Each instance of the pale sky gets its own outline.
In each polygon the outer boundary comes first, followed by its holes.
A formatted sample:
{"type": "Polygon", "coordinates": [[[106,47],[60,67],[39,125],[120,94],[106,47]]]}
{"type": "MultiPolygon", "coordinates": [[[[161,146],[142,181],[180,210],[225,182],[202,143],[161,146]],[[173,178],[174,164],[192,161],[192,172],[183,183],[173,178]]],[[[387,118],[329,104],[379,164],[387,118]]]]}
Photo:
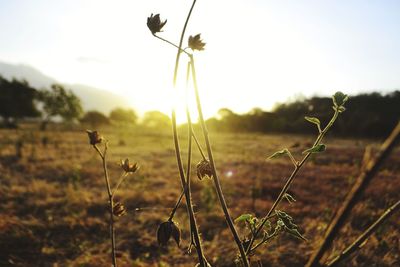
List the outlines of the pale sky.
{"type": "MultiPolygon", "coordinates": [[[[327,96],[338,90],[351,94],[376,90],[386,92],[400,88],[400,1],[364,0],[307,1],[303,0],[198,0],[186,36],[200,33],[207,44],[205,51],[195,53],[199,84],[207,116],[213,115],[220,107],[228,107],[239,113],[248,111],[253,107],[269,109],[277,102],[281,102],[300,94],[307,96],[318,95],[327,96]]],[[[191,4],[190,0],[21,0],[0,0],[0,62],[28,64],[61,82],[86,84],[124,95],[138,111],[159,109],[169,114],[172,85],[172,77],[176,50],[151,36],[146,24],[147,17],[152,13],[160,13],[162,19],[169,19],[161,36],[177,43],[188,10],[191,4]]],[[[180,84],[184,85],[186,58],[182,57],[180,84]]]]}

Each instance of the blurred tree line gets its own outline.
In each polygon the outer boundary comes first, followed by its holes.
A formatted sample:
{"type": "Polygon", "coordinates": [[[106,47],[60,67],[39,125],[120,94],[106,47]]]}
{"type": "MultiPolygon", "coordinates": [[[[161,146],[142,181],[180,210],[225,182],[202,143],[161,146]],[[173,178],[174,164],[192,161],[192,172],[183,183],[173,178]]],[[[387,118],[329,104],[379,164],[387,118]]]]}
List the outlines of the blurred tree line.
{"type": "MultiPolygon", "coordinates": [[[[30,86],[27,81],[14,79],[8,80],[0,76],[0,124],[4,127],[15,128],[22,119],[32,119],[40,122],[40,129],[45,130],[50,121],[56,120],[71,123],[82,123],[94,129],[104,125],[130,126],[139,124],[148,128],[163,129],[169,129],[171,125],[169,117],[161,112],[157,111],[150,111],[144,114],[140,121],[136,112],[131,109],[116,108],[110,112],[109,116],[95,110],[84,112],[80,100],[71,90],[65,89],[62,85],[54,84],[48,89],[38,90],[30,86]]],[[[307,99],[299,99],[289,103],[279,104],[270,113],[259,108],[255,108],[245,114],[236,114],[232,110],[225,108],[219,110],[217,117],[207,120],[208,127],[213,130],[222,131],[273,133],[315,133],[316,128],[304,119],[305,115],[319,118],[322,124],[326,124],[332,115],[332,99],[327,97],[314,97],[307,99]]],[[[400,118],[400,90],[387,94],[373,93],[351,96],[346,105],[347,110],[342,115],[331,130],[335,135],[350,136],[380,137],[388,135],[400,118]]]]}
{"type": "MultiPolygon", "coordinates": [[[[209,128],[216,130],[247,132],[279,133],[283,132],[288,133],[315,133],[316,128],[304,119],[305,115],[319,118],[322,124],[326,124],[330,119],[332,115],[332,102],[331,98],[325,97],[311,97],[313,98],[298,100],[290,103],[280,104],[275,107],[272,112],[266,112],[259,108],[255,108],[246,114],[240,115],[226,108],[220,109],[218,113],[218,118],[212,118],[207,121],[209,128]]],[[[351,96],[346,105],[347,110],[343,113],[335,124],[331,131],[336,135],[345,136],[350,136],[381,137],[389,134],[400,118],[400,90],[387,94],[373,93],[351,96]]]]}
{"type": "MultiPolygon", "coordinates": [[[[60,121],[68,123],[81,123],[94,128],[104,125],[130,126],[138,124],[138,114],[132,109],[116,108],[112,110],[108,117],[99,111],[93,110],[84,112],[82,107],[81,100],[71,91],[58,84],[54,84],[48,89],[44,89],[38,90],[29,85],[28,81],[14,79],[8,80],[0,76],[0,126],[8,128],[17,128],[20,122],[27,119],[39,122],[40,130],[45,130],[50,122],[55,121],[60,121]]],[[[150,128],[170,128],[170,120],[168,116],[158,111],[148,111],[144,116],[140,124],[150,128]]]]}

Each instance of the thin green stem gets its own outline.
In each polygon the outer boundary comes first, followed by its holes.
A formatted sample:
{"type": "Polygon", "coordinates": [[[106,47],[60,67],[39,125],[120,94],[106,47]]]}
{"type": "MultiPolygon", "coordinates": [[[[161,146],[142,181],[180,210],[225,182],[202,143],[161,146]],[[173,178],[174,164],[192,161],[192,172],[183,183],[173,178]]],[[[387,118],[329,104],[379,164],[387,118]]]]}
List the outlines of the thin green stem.
{"type": "MultiPolygon", "coordinates": [[[[252,238],[246,252],[247,254],[252,250],[252,246],[256,238],[257,238],[261,231],[267,220],[266,218],[270,216],[275,210],[282,200],[284,196],[287,192],[294,179],[301,168],[305,163],[312,153],[308,152],[298,164],[296,164],[294,169],[292,173],[285,184],[280,193],[265,217],[262,219],[262,223],[260,225],[257,229],[256,233],[252,238]]],[[[337,118],[339,114],[339,110],[335,109],[334,115],[324,129],[320,132],[313,145],[313,147],[319,144],[321,144],[320,143],[327,132],[331,127],[337,118]]]]}
{"type": "Polygon", "coordinates": [[[291,152],[288,150],[286,151],[288,151],[288,155],[295,167],[296,165],[297,167],[298,163],[295,159],[291,152]]]}
{"type": "Polygon", "coordinates": [[[195,94],[198,112],[199,118],[205,141],[208,155],[210,163],[212,169],[213,179],[214,183],[221,206],[225,216],[226,221],[231,231],[239,250],[242,262],[245,267],[250,267],[246,254],[239,236],[233,222],[228,209],[222,190],[219,178],[217,172],[208,133],[203,115],[201,103],[199,93],[196,74],[195,65],[193,56],[190,57],[192,76],[195,94]]]}
{"type": "Polygon", "coordinates": [[[256,250],[256,249],[270,240],[275,237],[278,236],[279,233],[277,232],[275,233],[274,231],[274,233],[270,235],[265,238],[264,238],[258,243],[250,250],[249,254],[256,250]]]}

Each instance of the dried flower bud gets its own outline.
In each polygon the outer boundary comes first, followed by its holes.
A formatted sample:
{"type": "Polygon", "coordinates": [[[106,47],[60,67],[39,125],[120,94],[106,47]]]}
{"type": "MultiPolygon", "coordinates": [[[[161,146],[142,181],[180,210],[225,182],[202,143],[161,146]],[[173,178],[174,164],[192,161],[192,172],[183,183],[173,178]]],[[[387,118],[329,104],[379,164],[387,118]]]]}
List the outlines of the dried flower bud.
{"type": "Polygon", "coordinates": [[[194,36],[189,36],[188,45],[192,50],[197,50],[201,51],[204,50],[204,46],[206,45],[200,38],[200,34],[198,34],[194,36]]]}
{"type": "Polygon", "coordinates": [[[86,130],[87,134],[88,134],[89,140],[91,145],[95,145],[101,143],[103,139],[99,134],[97,131],[86,130]]]}
{"type": "Polygon", "coordinates": [[[118,202],[113,206],[113,212],[114,216],[120,217],[125,215],[126,213],[126,209],[124,205],[122,203],[118,202]]]}
{"type": "Polygon", "coordinates": [[[171,235],[177,244],[179,248],[180,245],[181,233],[179,228],[178,227],[175,222],[169,220],[160,224],[157,230],[157,240],[160,246],[166,246],[168,242],[171,237],[171,235]]]}
{"type": "Polygon", "coordinates": [[[204,159],[198,163],[197,166],[197,175],[200,180],[201,180],[205,177],[211,178],[213,174],[213,172],[209,161],[204,159]]]}
{"type": "Polygon", "coordinates": [[[124,162],[122,159],[120,165],[123,170],[127,173],[132,173],[136,172],[139,168],[139,165],[135,162],[134,164],[130,164],[128,157],[127,160],[126,158],[124,162]]]}
{"type": "Polygon", "coordinates": [[[152,33],[153,34],[157,33],[162,31],[162,29],[167,22],[167,20],[166,19],[163,23],[162,21],[161,23],[160,14],[157,14],[153,16],[153,14],[151,14],[151,16],[147,18],[147,25],[150,30],[152,33]]]}
{"type": "Polygon", "coordinates": [[[172,227],[172,236],[176,243],[178,247],[180,246],[181,234],[181,232],[178,226],[173,222],[172,227]]]}

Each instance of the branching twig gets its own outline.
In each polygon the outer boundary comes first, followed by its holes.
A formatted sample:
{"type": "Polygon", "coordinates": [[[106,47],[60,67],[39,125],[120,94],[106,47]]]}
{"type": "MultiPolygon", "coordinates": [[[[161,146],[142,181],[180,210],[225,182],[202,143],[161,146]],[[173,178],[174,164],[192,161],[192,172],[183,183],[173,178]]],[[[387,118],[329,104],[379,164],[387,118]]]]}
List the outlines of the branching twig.
{"type": "Polygon", "coordinates": [[[348,247],[344,250],[326,266],[331,267],[337,266],[338,263],[342,261],[346,258],[352,253],[359,249],[362,244],[367,240],[370,235],[374,233],[377,228],[381,225],[392,215],[400,208],[400,200],[393,205],[389,208],[364,232],[348,247]]]}
{"type": "Polygon", "coordinates": [[[116,185],[112,191],[112,196],[116,196],[115,195],[118,190],[120,186],[129,174],[130,173],[124,172],[120,177],[116,185]]]}
{"type": "Polygon", "coordinates": [[[342,205],[338,210],[335,217],[332,221],[328,228],[324,238],[319,247],[313,254],[306,266],[310,267],[319,265],[319,261],[327,249],[329,248],[338,232],[348,216],[352,208],[360,197],[362,193],[377,172],[384,161],[390,153],[399,139],[400,133],[400,122],[399,122],[390,135],[381,146],[379,151],[376,157],[368,162],[368,163],[362,171],[349,193],[346,197],[342,205]]]}
{"type": "MultiPolygon", "coordinates": [[[[292,162],[298,164],[294,164],[295,168],[282,189],[280,193],[265,217],[263,218],[261,223],[258,227],[255,234],[252,238],[248,247],[246,253],[249,254],[249,252],[253,250],[252,246],[256,238],[257,238],[264,226],[267,221],[266,217],[267,218],[274,212],[276,208],[282,200],[289,188],[294,179],[301,168],[305,163],[312,153],[310,152],[305,155],[301,161],[297,163],[296,161],[293,162],[294,158],[291,158],[292,162]]],[[[335,113],[329,122],[323,130],[319,132],[319,134],[314,143],[313,146],[314,147],[320,143],[327,132],[331,127],[337,118],[340,113],[338,109],[335,109],[335,113]]]]}
{"type": "Polygon", "coordinates": [[[114,267],[117,267],[116,255],[115,242],[115,237],[113,207],[114,206],[113,199],[113,195],[110,184],[108,172],[106,159],[106,155],[108,147],[107,142],[105,142],[104,152],[101,152],[97,145],[93,145],[93,146],[100,156],[102,160],[104,175],[107,190],[109,202],[109,208],[110,220],[109,227],[111,242],[111,247],[112,251],[111,255],[112,259],[112,263],[114,267]]]}

